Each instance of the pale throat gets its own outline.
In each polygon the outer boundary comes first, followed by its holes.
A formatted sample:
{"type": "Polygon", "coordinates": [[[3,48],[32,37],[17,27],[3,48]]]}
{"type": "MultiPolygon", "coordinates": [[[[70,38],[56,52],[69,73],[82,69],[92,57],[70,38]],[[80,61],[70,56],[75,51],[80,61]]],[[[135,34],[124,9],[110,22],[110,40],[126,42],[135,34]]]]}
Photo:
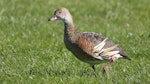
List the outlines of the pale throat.
{"type": "Polygon", "coordinates": [[[73,21],[71,17],[67,17],[64,21],[65,31],[67,33],[71,33],[69,32],[75,31],[74,25],[73,21]]]}
{"type": "Polygon", "coordinates": [[[65,16],[64,22],[69,25],[69,24],[72,25],[73,25],[73,21],[72,16],[68,14],[68,15],[65,16]]]}
{"type": "Polygon", "coordinates": [[[71,15],[67,15],[64,20],[64,23],[65,29],[69,30],[67,31],[74,30],[74,25],[73,20],[71,15]]]}
{"type": "Polygon", "coordinates": [[[77,37],[76,33],[77,31],[74,25],[73,20],[71,16],[69,16],[64,19],[64,23],[65,29],[64,30],[65,38],[66,38],[70,39],[72,42],[76,42],[75,41],[77,37]]]}

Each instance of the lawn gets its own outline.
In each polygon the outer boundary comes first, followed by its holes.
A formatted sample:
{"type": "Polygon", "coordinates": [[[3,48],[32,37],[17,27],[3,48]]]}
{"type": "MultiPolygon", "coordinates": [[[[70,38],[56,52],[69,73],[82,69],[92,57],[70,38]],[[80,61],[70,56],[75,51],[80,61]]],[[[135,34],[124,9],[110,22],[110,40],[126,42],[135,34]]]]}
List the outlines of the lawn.
{"type": "Polygon", "coordinates": [[[38,0],[34,1],[30,0],[0,0],[0,84],[149,84],[150,82],[150,0],[74,0],[38,0]],[[100,64],[96,66],[96,77],[93,73],[91,67],[87,64],[80,61],[73,56],[65,47],[63,40],[63,25],[62,21],[48,22],[48,18],[52,16],[55,9],[60,7],[64,7],[68,8],[73,16],[75,25],[80,31],[84,31],[95,32],[103,35],[107,37],[113,41],[121,46],[128,54],[132,61],[124,60],[118,60],[111,66],[110,71],[110,78],[108,79],[106,75],[102,71],[103,66],[107,63],[100,64]]]}

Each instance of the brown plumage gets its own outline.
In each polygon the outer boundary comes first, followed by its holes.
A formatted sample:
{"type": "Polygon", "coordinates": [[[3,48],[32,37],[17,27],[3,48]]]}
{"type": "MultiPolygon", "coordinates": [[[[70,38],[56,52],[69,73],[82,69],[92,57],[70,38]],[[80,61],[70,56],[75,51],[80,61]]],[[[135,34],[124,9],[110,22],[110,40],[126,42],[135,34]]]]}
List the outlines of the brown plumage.
{"type": "Polygon", "coordinates": [[[115,44],[111,41],[101,35],[97,34],[93,32],[80,32],[75,28],[72,17],[68,9],[64,8],[59,8],[54,12],[54,16],[47,20],[52,21],[59,19],[63,21],[64,23],[64,42],[66,46],[66,48],[74,54],[78,59],[91,65],[94,71],[95,71],[95,69],[94,65],[97,64],[105,62],[109,62],[105,67],[104,65],[104,70],[107,74],[108,76],[108,69],[113,62],[119,58],[125,58],[130,60],[130,59],[127,55],[123,50],[122,48],[115,44]]]}

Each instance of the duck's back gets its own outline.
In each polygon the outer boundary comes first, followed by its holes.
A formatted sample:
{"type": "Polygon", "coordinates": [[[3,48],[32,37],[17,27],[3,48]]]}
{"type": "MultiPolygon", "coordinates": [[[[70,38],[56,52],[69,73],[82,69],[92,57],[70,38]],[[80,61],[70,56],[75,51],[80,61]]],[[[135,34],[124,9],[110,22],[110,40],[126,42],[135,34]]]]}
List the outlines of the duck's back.
{"type": "MultiPolygon", "coordinates": [[[[95,46],[97,45],[105,39],[107,38],[105,37],[102,36],[102,35],[92,32],[83,32],[82,34],[82,38],[83,36],[87,41],[91,43],[95,46]]],[[[127,55],[120,46],[118,46],[111,51],[119,51],[119,54],[124,57],[129,57],[127,55]]],[[[116,45],[116,44],[108,39],[106,41],[106,43],[103,48],[104,49],[111,47],[116,45]]]]}

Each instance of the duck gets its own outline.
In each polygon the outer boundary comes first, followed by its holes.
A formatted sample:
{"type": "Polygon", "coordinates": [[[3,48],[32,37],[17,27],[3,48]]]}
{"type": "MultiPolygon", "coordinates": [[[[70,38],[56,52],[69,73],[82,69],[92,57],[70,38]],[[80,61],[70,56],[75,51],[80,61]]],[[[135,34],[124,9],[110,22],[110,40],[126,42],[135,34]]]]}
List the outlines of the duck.
{"type": "Polygon", "coordinates": [[[109,75],[109,69],[112,64],[118,59],[126,59],[131,60],[123,49],[117,44],[116,44],[107,38],[101,35],[94,32],[81,32],[75,27],[72,16],[70,12],[67,8],[62,7],[60,8],[59,8],[54,11],[54,15],[50,18],[49,17],[48,21],[62,20],[64,24],[64,43],[67,49],[72,52],[72,53],[75,57],[81,61],[86,63],[90,65],[91,66],[93,71],[95,72],[95,65],[103,63],[107,63],[106,64],[103,68],[103,71],[106,72],[107,75],[109,75]]]}

